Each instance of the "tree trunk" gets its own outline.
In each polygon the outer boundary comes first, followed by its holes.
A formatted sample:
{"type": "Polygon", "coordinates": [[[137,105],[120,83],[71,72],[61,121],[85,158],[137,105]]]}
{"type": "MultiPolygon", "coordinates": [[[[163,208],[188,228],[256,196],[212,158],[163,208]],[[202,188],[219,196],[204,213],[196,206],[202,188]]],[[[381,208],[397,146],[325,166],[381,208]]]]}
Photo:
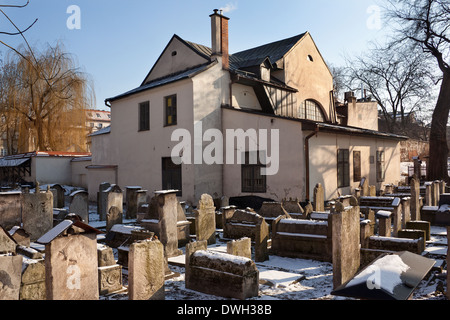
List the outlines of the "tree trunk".
{"type": "Polygon", "coordinates": [[[430,152],[427,170],[428,180],[445,180],[446,182],[450,182],[448,174],[447,162],[449,150],[447,143],[447,125],[450,107],[450,71],[443,72],[443,78],[437,104],[434,110],[432,120],[430,135],[430,152]]]}

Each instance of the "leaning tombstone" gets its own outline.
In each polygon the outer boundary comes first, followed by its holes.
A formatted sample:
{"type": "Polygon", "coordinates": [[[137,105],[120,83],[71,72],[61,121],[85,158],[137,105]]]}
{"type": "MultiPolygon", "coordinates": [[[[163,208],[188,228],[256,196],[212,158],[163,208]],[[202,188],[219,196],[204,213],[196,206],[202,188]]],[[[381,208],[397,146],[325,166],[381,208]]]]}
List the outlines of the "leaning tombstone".
{"type": "Polygon", "coordinates": [[[102,244],[97,244],[98,262],[98,271],[99,293],[101,295],[109,294],[122,289],[122,266],[116,263],[113,252],[112,248],[102,244]]]}
{"type": "Polygon", "coordinates": [[[50,230],[53,226],[53,195],[48,187],[47,191],[41,192],[38,184],[37,184],[35,193],[23,193],[22,216],[22,226],[30,235],[31,241],[36,240],[50,230]]]}
{"type": "Polygon", "coordinates": [[[211,196],[207,194],[203,194],[199,202],[197,210],[195,212],[195,227],[196,231],[197,241],[207,240],[208,245],[216,243],[216,233],[215,211],[214,202],[211,196]]]}
{"type": "Polygon", "coordinates": [[[240,239],[234,240],[227,242],[227,253],[232,255],[245,257],[251,259],[252,259],[251,248],[251,239],[247,237],[245,237],[240,239]]]}
{"type": "Polygon", "coordinates": [[[159,240],[142,240],[134,243],[130,245],[128,263],[128,294],[130,300],[164,300],[165,298],[164,286],[165,276],[165,269],[164,248],[162,244],[159,240]]]}
{"type": "Polygon", "coordinates": [[[0,225],[0,254],[12,253],[15,254],[16,252],[17,243],[11,235],[0,225]]]}
{"type": "Polygon", "coordinates": [[[46,291],[46,296],[48,300],[99,300],[98,275],[97,236],[101,232],[78,220],[65,220],[59,224],[36,241],[45,246],[46,291]]]}
{"type": "Polygon", "coordinates": [[[89,207],[88,192],[84,190],[80,190],[73,192],[70,196],[70,202],[69,211],[70,213],[74,213],[81,217],[81,218],[85,223],[89,223],[89,207]]]}

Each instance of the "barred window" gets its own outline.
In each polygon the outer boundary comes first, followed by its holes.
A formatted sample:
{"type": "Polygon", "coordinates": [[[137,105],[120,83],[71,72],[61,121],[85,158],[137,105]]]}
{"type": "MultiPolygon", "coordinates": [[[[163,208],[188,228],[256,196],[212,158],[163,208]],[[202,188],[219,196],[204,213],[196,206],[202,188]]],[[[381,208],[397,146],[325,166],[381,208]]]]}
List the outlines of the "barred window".
{"type": "Polygon", "coordinates": [[[250,153],[246,151],[245,156],[245,161],[243,165],[242,163],[241,170],[241,186],[242,192],[255,193],[265,193],[267,188],[266,183],[266,176],[261,174],[261,169],[265,167],[265,165],[261,164],[259,158],[256,163],[251,163],[250,158],[250,153]]]}

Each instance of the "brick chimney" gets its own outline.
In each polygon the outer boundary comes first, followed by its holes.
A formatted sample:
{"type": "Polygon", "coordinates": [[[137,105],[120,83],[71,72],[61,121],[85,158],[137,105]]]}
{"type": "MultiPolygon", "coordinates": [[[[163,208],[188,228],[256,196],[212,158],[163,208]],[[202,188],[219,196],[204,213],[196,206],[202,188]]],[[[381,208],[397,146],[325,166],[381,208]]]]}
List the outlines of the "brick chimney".
{"type": "Polygon", "coordinates": [[[229,69],[229,59],[228,36],[228,22],[229,18],[226,17],[221,14],[218,9],[214,9],[214,14],[210,15],[211,19],[211,23],[212,49],[212,56],[221,56],[223,69],[229,69]]]}

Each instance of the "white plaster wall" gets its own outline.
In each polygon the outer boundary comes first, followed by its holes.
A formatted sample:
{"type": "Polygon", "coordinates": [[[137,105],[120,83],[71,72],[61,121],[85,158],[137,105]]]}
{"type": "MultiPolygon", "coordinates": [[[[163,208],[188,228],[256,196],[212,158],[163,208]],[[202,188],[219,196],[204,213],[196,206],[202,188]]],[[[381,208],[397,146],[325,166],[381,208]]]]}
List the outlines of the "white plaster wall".
{"type": "Polygon", "coordinates": [[[310,196],[312,201],[312,193],[314,188],[317,183],[321,183],[324,188],[325,194],[325,199],[329,200],[341,195],[353,194],[355,188],[358,188],[360,181],[354,182],[353,175],[353,151],[361,151],[361,176],[367,178],[370,185],[375,185],[377,189],[384,188],[384,184],[393,183],[397,184],[400,180],[400,149],[398,141],[353,136],[347,135],[339,135],[319,132],[319,134],[310,139],[310,196]],[[337,187],[337,149],[349,149],[350,175],[350,187],[340,188],[337,187]],[[385,182],[377,182],[376,175],[376,151],[381,151],[385,151],[385,182]],[[370,158],[372,155],[375,161],[371,165],[370,158]]]}
{"type": "Polygon", "coordinates": [[[229,197],[238,196],[245,196],[252,195],[270,198],[280,202],[284,198],[296,198],[303,199],[305,195],[304,156],[304,151],[303,144],[304,136],[300,122],[246,113],[227,109],[223,109],[222,116],[223,114],[224,127],[228,129],[243,129],[245,132],[249,129],[268,129],[269,145],[268,155],[271,155],[272,151],[279,149],[279,172],[275,175],[267,176],[267,193],[245,193],[241,192],[241,165],[237,164],[227,164],[224,168],[224,194],[229,197]],[[275,129],[279,130],[279,141],[274,145],[270,145],[270,129],[275,129]]]}
{"type": "Polygon", "coordinates": [[[71,168],[70,162],[72,158],[70,157],[41,157],[33,157],[32,160],[35,164],[32,169],[34,169],[36,179],[41,185],[46,184],[62,184],[69,185],[72,183],[71,168]]]}
{"type": "Polygon", "coordinates": [[[243,108],[256,110],[260,111],[262,110],[260,104],[252,87],[247,86],[240,84],[232,84],[232,103],[233,107],[238,108],[243,108]]]}

